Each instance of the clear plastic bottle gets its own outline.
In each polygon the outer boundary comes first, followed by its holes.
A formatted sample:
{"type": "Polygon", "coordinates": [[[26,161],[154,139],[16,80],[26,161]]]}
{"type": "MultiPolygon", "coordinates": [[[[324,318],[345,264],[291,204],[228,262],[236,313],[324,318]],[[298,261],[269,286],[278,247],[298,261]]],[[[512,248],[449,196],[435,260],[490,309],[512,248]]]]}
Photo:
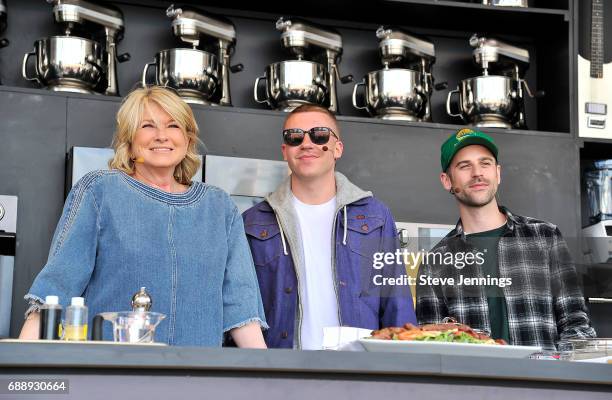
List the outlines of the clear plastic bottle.
{"type": "Polygon", "coordinates": [[[58,296],[46,296],[45,303],[40,308],[40,316],[39,339],[52,340],[56,340],[60,339],[60,328],[62,308],[59,304],[59,300],[58,296]]]}
{"type": "Polygon", "coordinates": [[[87,340],[88,322],[88,309],[84,302],[84,298],[80,297],[73,297],[71,300],[71,305],[66,308],[66,311],[64,323],[64,340],[73,341],[83,341],[87,340]]]}

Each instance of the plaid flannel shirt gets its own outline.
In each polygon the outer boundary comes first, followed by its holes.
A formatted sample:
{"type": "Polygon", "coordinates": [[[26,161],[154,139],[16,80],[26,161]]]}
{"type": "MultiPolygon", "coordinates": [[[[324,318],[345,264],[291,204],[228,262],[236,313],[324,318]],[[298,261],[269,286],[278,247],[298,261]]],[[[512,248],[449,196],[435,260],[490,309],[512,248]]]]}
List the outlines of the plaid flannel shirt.
{"type": "MultiPolygon", "coordinates": [[[[591,338],[597,335],[591,326],[583,295],[578,283],[577,274],[566,243],[556,225],[526,217],[514,215],[502,206],[499,210],[507,216],[507,226],[498,243],[498,255],[499,277],[512,278],[512,283],[501,289],[506,300],[509,330],[511,344],[541,346],[546,349],[553,349],[559,340],[574,338],[591,338]]],[[[421,264],[416,291],[417,302],[416,311],[419,323],[439,323],[446,317],[451,317],[462,323],[490,334],[489,311],[484,286],[457,285],[461,275],[471,278],[484,278],[478,264],[466,265],[462,268],[455,267],[456,259],[451,264],[445,264],[438,259],[421,264]],[[455,285],[441,284],[420,285],[422,277],[455,278],[455,285]]],[[[460,220],[455,227],[430,253],[454,254],[478,251],[466,241],[460,220]]]]}

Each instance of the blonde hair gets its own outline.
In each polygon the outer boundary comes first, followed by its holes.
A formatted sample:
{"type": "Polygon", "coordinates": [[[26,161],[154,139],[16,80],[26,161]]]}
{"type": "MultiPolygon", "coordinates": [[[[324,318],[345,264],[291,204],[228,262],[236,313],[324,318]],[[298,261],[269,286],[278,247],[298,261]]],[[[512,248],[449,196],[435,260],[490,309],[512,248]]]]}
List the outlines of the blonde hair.
{"type": "Polygon", "coordinates": [[[114,135],[112,144],[115,154],[108,164],[111,169],[121,170],[130,176],[135,173],[133,156],[130,150],[135,135],[141,124],[144,113],[150,102],[154,102],[174,119],[189,141],[186,156],[175,169],[174,176],[178,183],[186,185],[191,184],[191,179],[197,171],[200,165],[197,149],[199,141],[198,134],[199,130],[191,108],[172,90],[158,86],[139,88],[134,90],[125,97],[116,116],[117,128],[114,135]]]}

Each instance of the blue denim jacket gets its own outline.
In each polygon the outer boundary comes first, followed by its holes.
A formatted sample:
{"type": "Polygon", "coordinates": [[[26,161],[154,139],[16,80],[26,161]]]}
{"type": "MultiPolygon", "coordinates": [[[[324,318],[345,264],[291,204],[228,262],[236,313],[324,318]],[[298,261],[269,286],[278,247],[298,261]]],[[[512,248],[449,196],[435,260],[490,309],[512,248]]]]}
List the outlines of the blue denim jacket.
{"type": "MultiPolygon", "coordinates": [[[[35,280],[25,299],[41,301],[48,295],[58,295],[64,308],[73,296],[84,296],[89,309],[89,321],[99,312],[130,310],[131,296],[141,287],[146,287],[153,300],[152,311],[167,314],[154,333],[156,341],[176,345],[221,346],[224,332],[256,320],[266,329],[265,319],[252,261],[239,212],[227,193],[215,187],[195,181],[185,193],[172,194],[148,186],[119,171],[96,171],[85,176],[74,186],[65,203],[64,210],[54,235],[47,263],[35,280]]],[[[111,324],[105,323],[104,340],[112,340],[111,324]]]]}
{"type": "MultiPolygon", "coordinates": [[[[337,205],[332,257],[341,325],[373,329],[390,326],[400,326],[408,322],[416,323],[411,293],[408,286],[381,287],[371,284],[374,274],[396,277],[406,273],[405,266],[387,266],[379,270],[373,269],[373,253],[378,252],[395,252],[399,247],[395,224],[389,209],[369,192],[363,191],[351,183],[341,173],[336,173],[337,205]]],[[[295,214],[290,199],[290,183],[289,178],[278,190],[244,213],[245,228],[255,265],[267,321],[271,328],[263,334],[269,348],[300,348],[301,311],[299,278],[300,270],[304,268],[301,242],[295,214]]]]}

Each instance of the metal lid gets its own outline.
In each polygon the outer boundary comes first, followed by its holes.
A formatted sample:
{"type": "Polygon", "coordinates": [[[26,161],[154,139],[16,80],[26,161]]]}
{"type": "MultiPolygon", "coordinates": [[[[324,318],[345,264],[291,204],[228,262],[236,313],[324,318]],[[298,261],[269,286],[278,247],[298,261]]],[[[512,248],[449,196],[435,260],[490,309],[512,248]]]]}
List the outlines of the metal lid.
{"type": "Polygon", "coordinates": [[[141,287],[139,291],[132,296],[131,305],[133,311],[150,311],[152,304],[152,299],[150,295],[146,291],[146,287],[141,287]]]}

